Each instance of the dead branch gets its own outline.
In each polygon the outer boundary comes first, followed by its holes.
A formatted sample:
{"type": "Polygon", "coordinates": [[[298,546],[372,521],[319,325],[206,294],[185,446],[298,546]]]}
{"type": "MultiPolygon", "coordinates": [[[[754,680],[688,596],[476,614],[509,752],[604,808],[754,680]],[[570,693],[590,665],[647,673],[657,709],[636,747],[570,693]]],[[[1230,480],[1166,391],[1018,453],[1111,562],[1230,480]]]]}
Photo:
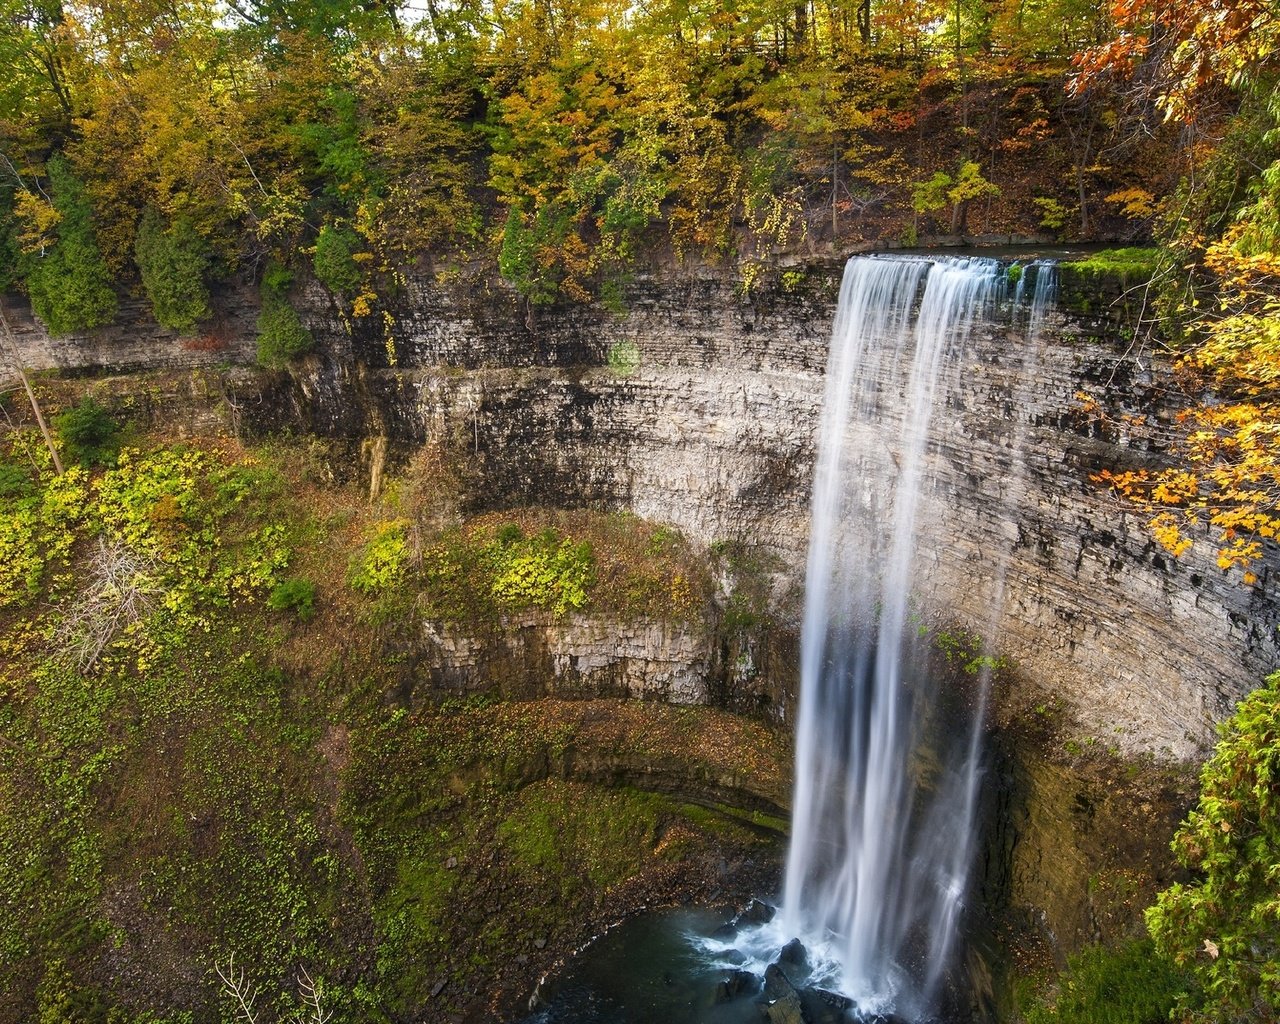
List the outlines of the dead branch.
{"type": "Polygon", "coordinates": [[[229,959],[226,971],[219,965],[215,963],[215,970],[222,983],[224,991],[232,998],[236,1005],[236,1019],[241,1020],[248,1024],[256,1024],[256,1015],[254,1011],[254,1003],[259,993],[259,989],[250,986],[243,968],[234,969],[234,952],[229,959]]]}
{"type": "Polygon", "coordinates": [[[300,967],[298,976],[299,992],[304,1005],[294,1018],[296,1024],[330,1024],[333,1016],[333,1012],[324,1010],[322,1005],[323,981],[313,982],[305,968],[300,967]]]}
{"type": "Polygon", "coordinates": [[[60,476],[63,472],[63,466],[46,424],[40,405],[25,373],[20,364],[16,345],[13,334],[2,304],[0,304],[0,356],[7,367],[17,376],[26,392],[36,420],[52,459],[55,471],[60,476]]]}
{"type": "Polygon", "coordinates": [[[164,592],[159,580],[161,565],[152,557],[140,554],[120,541],[110,543],[99,537],[99,547],[91,562],[81,595],[68,610],[55,635],[64,654],[73,660],[81,673],[91,670],[105,650],[126,627],[148,616],[154,609],[157,596],[164,592]]]}

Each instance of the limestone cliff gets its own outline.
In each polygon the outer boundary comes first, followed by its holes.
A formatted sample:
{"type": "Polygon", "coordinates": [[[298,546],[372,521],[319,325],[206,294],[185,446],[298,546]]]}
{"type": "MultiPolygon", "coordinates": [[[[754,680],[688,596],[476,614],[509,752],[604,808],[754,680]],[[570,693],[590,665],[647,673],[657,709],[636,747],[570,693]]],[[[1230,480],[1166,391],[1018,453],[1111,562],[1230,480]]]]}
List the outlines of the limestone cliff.
{"type": "MultiPolygon", "coordinates": [[[[242,377],[227,393],[241,415],[259,428],[304,427],[320,434],[437,447],[451,459],[473,506],[564,505],[622,508],[678,527],[697,542],[736,541],[758,546],[778,558],[774,595],[795,597],[802,587],[813,460],[827,348],[841,266],[821,262],[784,275],[785,282],[744,298],[731,275],[705,268],[635,279],[623,313],[570,305],[527,310],[501,282],[416,279],[391,304],[389,322],[378,315],[349,323],[318,284],[296,297],[320,345],[288,375],[242,377]]],[[[920,542],[933,556],[933,568],[915,584],[923,615],[990,634],[1028,682],[1078,717],[1080,729],[1122,750],[1184,760],[1201,753],[1232,704],[1279,661],[1274,551],[1253,587],[1245,587],[1217,568],[1208,539],[1176,561],[1157,548],[1143,527],[1087,479],[1100,466],[1140,464],[1154,456],[1091,423],[1081,412],[1076,393],[1086,388],[1114,411],[1168,417],[1175,411],[1162,386],[1162,365],[1105,316],[1058,312],[1033,346],[1006,323],[978,323],[938,398],[920,542]],[[1003,575],[1003,612],[991,620],[1003,575]]],[[[184,344],[153,327],[51,341],[19,314],[19,346],[29,366],[76,369],[180,366],[248,358],[251,306],[243,294],[226,298],[220,346],[184,344]]],[[[896,414],[892,380],[884,383],[883,416],[890,426],[896,414]]]]}
{"type": "MultiPolygon", "coordinates": [[[[290,378],[279,380],[259,419],[266,426],[301,422],[317,432],[439,446],[449,452],[479,507],[533,504],[617,506],[677,526],[699,543],[732,540],[758,544],[781,559],[776,594],[796,593],[803,576],[814,449],[828,342],[840,267],[817,265],[760,295],[744,299],[729,276],[709,271],[637,280],[623,315],[579,307],[540,308],[532,318],[501,286],[414,282],[399,302],[390,342],[379,325],[358,323],[349,334],[318,288],[305,295],[321,350],[290,378]]],[[[1097,427],[1081,413],[1076,393],[1086,388],[1117,412],[1169,417],[1175,411],[1161,384],[1161,365],[1103,316],[1053,314],[1035,346],[1002,322],[979,323],[939,395],[920,543],[933,554],[933,569],[916,583],[923,614],[989,634],[998,580],[1005,577],[996,641],[1027,681],[1077,716],[1081,729],[1122,750],[1178,759],[1194,757],[1212,740],[1214,723],[1277,661],[1275,575],[1267,567],[1248,588],[1218,569],[1207,539],[1176,561],[1157,548],[1143,527],[1088,479],[1101,466],[1138,464],[1155,456],[1097,427]]],[[[885,381],[883,412],[887,423],[896,416],[892,381],[885,381]]]]}

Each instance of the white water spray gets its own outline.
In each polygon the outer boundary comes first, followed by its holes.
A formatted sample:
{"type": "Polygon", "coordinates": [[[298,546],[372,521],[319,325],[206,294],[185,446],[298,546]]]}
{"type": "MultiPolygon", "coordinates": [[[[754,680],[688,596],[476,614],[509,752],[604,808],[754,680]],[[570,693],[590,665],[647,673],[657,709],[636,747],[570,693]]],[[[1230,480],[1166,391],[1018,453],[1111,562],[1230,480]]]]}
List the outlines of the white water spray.
{"type": "MultiPolygon", "coordinates": [[[[927,1015],[953,954],[975,848],[985,684],[961,722],[942,710],[922,660],[915,664],[917,626],[909,602],[913,583],[932,553],[920,550],[916,527],[925,488],[935,397],[946,375],[959,373],[959,355],[976,319],[1010,297],[1006,267],[990,259],[903,257],[854,258],[846,268],[832,339],[816,471],[801,654],[801,684],[792,833],[780,921],[781,931],[834,958],[835,983],[864,1009],[927,1015]]],[[[1030,341],[1038,333],[1052,295],[1052,268],[1036,263],[1034,293],[1026,325],[1030,341]]],[[[995,633],[1004,585],[1003,561],[994,579],[989,637],[995,633]]],[[[1015,305],[1024,295],[1027,273],[1016,284],[1015,305]]]]}

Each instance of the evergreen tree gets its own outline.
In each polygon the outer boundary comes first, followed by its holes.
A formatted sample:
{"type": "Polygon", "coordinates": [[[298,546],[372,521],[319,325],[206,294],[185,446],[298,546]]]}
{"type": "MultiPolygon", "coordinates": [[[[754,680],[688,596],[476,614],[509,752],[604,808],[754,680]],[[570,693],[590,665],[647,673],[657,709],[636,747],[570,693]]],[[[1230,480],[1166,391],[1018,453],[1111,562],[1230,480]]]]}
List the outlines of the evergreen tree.
{"type": "Polygon", "coordinates": [[[94,234],[91,205],[83,187],[63,157],[56,155],[47,162],[47,172],[54,209],[57,213],[56,240],[42,251],[24,253],[21,268],[34,311],[53,335],[59,335],[104,325],[113,321],[117,310],[117,298],[111,286],[111,274],[103,259],[94,234]]]}
{"type": "Polygon", "coordinates": [[[209,295],[205,282],[208,260],[203,242],[186,219],[179,219],[167,232],[158,212],[149,207],[140,222],[135,245],[135,258],[157,322],[183,334],[193,333],[198,323],[210,316],[209,295]]]}

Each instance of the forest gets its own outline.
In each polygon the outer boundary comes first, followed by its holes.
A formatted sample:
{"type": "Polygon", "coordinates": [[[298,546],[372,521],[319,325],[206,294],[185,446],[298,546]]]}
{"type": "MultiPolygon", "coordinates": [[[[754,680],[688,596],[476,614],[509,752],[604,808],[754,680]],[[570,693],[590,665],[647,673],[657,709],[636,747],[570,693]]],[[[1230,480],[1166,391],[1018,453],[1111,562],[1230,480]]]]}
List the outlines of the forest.
{"type": "Polygon", "coordinates": [[[432,3],[425,10],[374,3],[12,3],[4,13],[4,66],[10,69],[0,101],[5,284],[22,287],[54,334],[109,322],[117,289],[144,290],[161,324],[194,333],[207,311],[207,288],[238,275],[261,283],[264,296],[282,295],[298,262],[367,317],[408,267],[493,261],[531,303],[608,298],[638,261],[653,258],[739,260],[748,283],[779,252],[881,239],[905,244],[933,234],[1035,234],[1071,238],[1149,238],[1163,210],[1194,233],[1247,200],[1239,185],[1269,127],[1262,4],[1201,5],[1118,4],[1114,13],[1080,0],[679,3],[432,3]],[[1222,180],[1202,211],[1166,209],[1179,180],[1217,174],[1222,180]],[[1216,173],[1207,164],[1224,143],[1231,153],[1216,173]]]}
{"type": "Polygon", "coordinates": [[[1163,242],[1167,247],[1150,306],[1162,338],[1181,343],[1180,364],[1193,397],[1211,390],[1230,401],[1191,412],[1187,431],[1170,440],[1189,469],[1154,481],[1121,475],[1106,481],[1147,508],[1158,537],[1174,553],[1186,540],[1185,521],[1212,520],[1227,564],[1245,571],[1275,527],[1274,447],[1275,261],[1280,215],[1275,14],[1263,0],[1119,0],[1109,8],[1077,0],[642,3],[585,2],[435,3],[422,8],[351,2],[73,3],[15,0],[5,6],[0,104],[0,284],[24,292],[53,335],[111,322],[121,293],[145,294],[158,322],[190,337],[208,330],[211,288],[246,281],[261,290],[260,361],[281,367],[313,344],[288,299],[299,273],[320,280],[353,318],[391,325],[390,303],[415,267],[446,276],[494,266],[530,307],[558,300],[615,302],[630,273],[655,261],[720,261],[737,267],[745,292],[787,252],[838,251],[864,241],[898,244],[957,234],[1163,242]]]}

